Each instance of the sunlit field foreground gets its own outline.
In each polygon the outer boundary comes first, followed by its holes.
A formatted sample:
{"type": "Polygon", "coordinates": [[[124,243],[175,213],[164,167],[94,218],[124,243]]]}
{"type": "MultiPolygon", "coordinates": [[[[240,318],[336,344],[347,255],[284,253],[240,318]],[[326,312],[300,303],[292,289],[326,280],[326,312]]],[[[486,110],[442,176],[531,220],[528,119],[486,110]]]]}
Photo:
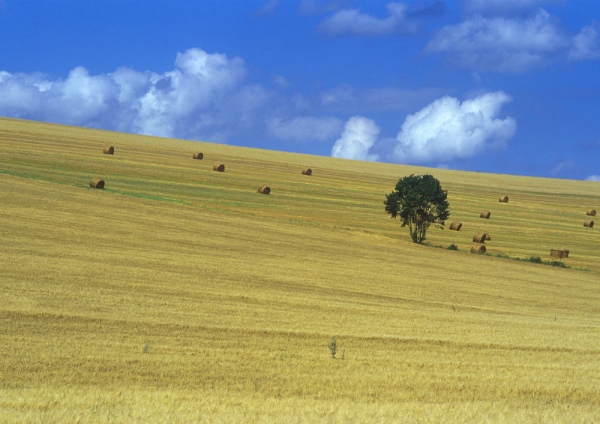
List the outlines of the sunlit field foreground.
{"type": "Polygon", "coordinates": [[[583,227],[588,209],[600,209],[600,183],[505,176],[360,162],[131,135],[5,119],[0,119],[0,420],[4,422],[493,422],[600,422],[600,229],[583,227]],[[432,173],[449,192],[451,217],[464,223],[460,232],[430,228],[426,246],[412,244],[408,231],[384,212],[383,201],[400,176],[432,173]],[[536,256],[550,262],[550,249],[569,249],[564,268],[515,260],[536,256]],[[469,253],[476,230],[490,233],[486,255],[469,253]],[[92,177],[105,179],[104,191],[89,187],[92,177]],[[336,334],[339,347],[334,360],[327,345],[336,334]],[[271,188],[270,196],[256,193],[263,183],[271,188]],[[491,211],[490,220],[478,218],[483,208],[491,211]],[[114,156],[101,153],[109,145],[116,147],[114,156]],[[212,171],[214,164],[225,164],[225,173],[212,171]],[[192,160],[193,152],[204,152],[204,160],[192,160]],[[300,173],[305,165],[313,169],[311,177],[300,173]],[[509,203],[497,202],[501,195],[509,196],[509,203]]]}

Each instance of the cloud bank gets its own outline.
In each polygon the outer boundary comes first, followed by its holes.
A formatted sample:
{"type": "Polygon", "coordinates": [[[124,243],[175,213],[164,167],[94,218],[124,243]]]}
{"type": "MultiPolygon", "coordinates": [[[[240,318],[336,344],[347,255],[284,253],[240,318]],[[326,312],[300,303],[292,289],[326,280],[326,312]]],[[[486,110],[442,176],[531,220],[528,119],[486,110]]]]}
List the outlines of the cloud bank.
{"type": "Polygon", "coordinates": [[[407,116],[396,138],[397,144],[392,155],[393,160],[400,163],[410,163],[447,162],[457,159],[467,159],[481,153],[490,148],[504,147],[506,142],[515,135],[516,123],[514,119],[509,117],[502,119],[496,117],[503,105],[512,99],[503,92],[495,92],[486,94],[471,100],[466,100],[461,103],[458,99],[447,96],[436,100],[413,115],[407,116]]]}
{"type": "Polygon", "coordinates": [[[359,160],[374,161],[378,159],[377,155],[369,154],[369,150],[375,143],[380,132],[380,129],[373,120],[359,116],[354,116],[347,121],[341,136],[334,144],[331,155],[333,157],[359,160]]]}
{"type": "MultiPolygon", "coordinates": [[[[52,79],[40,73],[31,74],[0,72],[0,115],[10,117],[59,123],[149,135],[221,142],[226,142],[233,137],[247,137],[253,134],[266,135],[277,139],[301,142],[321,142],[334,139],[344,125],[338,118],[307,116],[305,101],[294,97],[285,99],[279,90],[272,90],[260,85],[246,82],[247,72],[243,59],[216,53],[210,54],[200,49],[195,48],[177,54],[174,69],[165,73],[142,72],[127,68],[120,68],[109,74],[92,75],[83,67],[74,68],[65,79],[52,79]]],[[[288,81],[277,76],[273,85],[284,88],[288,81]]]]}

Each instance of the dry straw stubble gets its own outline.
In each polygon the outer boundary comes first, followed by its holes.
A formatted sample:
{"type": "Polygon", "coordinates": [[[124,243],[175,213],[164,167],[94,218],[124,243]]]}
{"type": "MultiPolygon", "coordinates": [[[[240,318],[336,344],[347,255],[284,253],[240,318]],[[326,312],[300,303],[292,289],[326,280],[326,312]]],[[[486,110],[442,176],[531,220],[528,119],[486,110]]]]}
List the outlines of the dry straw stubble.
{"type": "Polygon", "coordinates": [[[103,180],[99,178],[93,178],[90,182],[90,186],[91,188],[104,189],[105,184],[104,180],[103,180]]]}

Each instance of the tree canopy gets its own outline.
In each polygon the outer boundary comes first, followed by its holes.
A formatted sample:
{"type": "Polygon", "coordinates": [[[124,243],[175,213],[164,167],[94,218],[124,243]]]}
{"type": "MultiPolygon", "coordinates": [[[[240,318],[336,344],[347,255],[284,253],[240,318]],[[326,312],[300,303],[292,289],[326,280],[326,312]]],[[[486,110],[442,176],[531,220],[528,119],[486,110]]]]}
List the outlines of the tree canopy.
{"type": "Polygon", "coordinates": [[[402,227],[408,226],[410,234],[414,243],[422,243],[426,238],[426,232],[431,224],[443,229],[445,221],[450,215],[447,196],[442,189],[439,181],[431,175],[412,175],[398,179],[394,192],[386,195],[384,203],[386,212],[390,214],[392,218],[400,218],[402,222],[402,227]]]}

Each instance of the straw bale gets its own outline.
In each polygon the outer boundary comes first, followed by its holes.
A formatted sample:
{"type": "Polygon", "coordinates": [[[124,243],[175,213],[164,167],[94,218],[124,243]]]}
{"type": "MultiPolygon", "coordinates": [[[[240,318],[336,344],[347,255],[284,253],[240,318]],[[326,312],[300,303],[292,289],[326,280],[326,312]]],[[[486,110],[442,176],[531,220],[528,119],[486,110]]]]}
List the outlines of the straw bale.
{"type": "Polygon", "coordinates": [[[551,249],[550,255],[551,257],[562,258],[563,252],[562,250],[558,249],[551,249]]]}
{"type": "Polygon", "coordinates": [[[108,146],[104,148],[103,151],[104,154],[108,154],[113,155],[114,153],[114,147],[112,146],[108,146]]]}
{"type": "Polygon", "coordinates": [[[270,187],[266,185],[262,185],[258,190],[258,193],[265,194],[270,194],[270,187]]]}
{"type": "Polygon", "coordinates": [[[477,232],[473,237],[473,242],[478,243],[485,243],[487,236],[488,236],[487,233],[483,232],[477,232]]]}
{"type": "Polygon", "coordinates": [[[487,241],[491,241],[491,237],[487,232],[485,235],[485,240],[487,241]]]}
{"type": "Polygon", "coordinates": [[[226,167],[222,164],[218,164],[220,165],[214,165],[213,167],[213,171],[222,172],[224,172],[225,168],[226,167]]]}
{"type": "Polygon", "coordinates": [[[204,155],[202,154],[204,153],[198,152],[193,154],[193,159],[195,159],[202,160],[204,155]]]}
{"type": "Polygon", "coordinates": [[[566,249],[562,248],[560,249],[551,249],[550,255],[551,257],[562,258],[568,258],[570,251],[566,249]]]}
{"type": "Polygon", "coordinates": [[[588,210],[586,213],[586,215],[591,216],[596,216],[596,210],[595,210],[591,209],[593,210],[588,210]]]}
{"type": "Polygon", "coordinates": [[[503,196],[499,198],[499,202],[506,203],[508,203],[509,199],[508,196],[503,196]]]}
{"type": "Polygon", "coordinates": [[[491,212],[488,210],[483,210],[480,215],[480,218],[489,219],[491,212]]]}
{"type": "Polygon", "coordinates": [[[462,227],[462,223],[456,220],[452,222],[449,228],[451,230],[460,231],[461,227],[462,227]]]}
{"type": "Polygon", "coordinates": [[[483,244],[478,243],[474,243],[472,246],[471,251],[473,253],[486,253],[486,246],[483,244]]]}
{"type": "Polygon", "coordinates": [[[593,228],[594,224],[594,221],[590,220],[591,221],[585,221],[584,223],[584,227],[591,228],[593,228]]]}
{"type": "Polygon", "coordinates": [[[305,168],[302,170],[302,174],[304,175],[308,175],[308,176],[312,175],[312,169],[310,168],[305,168]]]}
{"type": "Polygon", "coordinates": [[[105,183],[102,179],[98,178],[93,178],[90,182],[90,187],[92,188],[103,189],[105,185],[105,183]]]}

